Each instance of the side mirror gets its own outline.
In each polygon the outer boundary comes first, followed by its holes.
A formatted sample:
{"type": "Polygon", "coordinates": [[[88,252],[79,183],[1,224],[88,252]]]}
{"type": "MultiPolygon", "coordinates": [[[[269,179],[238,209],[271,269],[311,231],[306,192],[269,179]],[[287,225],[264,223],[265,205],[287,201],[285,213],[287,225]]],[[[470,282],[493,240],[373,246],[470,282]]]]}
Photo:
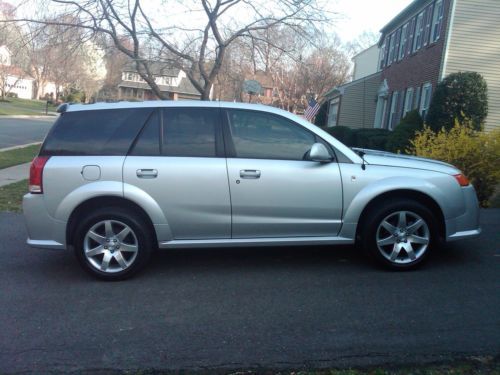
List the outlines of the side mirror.
{"type": "Polygon", "coordinates": [[[323,163],[332,161],[332,158],[326,147],[321,143],[314,143],[309,152],[309,159],[312,161],[321,162],[323,163]]]}

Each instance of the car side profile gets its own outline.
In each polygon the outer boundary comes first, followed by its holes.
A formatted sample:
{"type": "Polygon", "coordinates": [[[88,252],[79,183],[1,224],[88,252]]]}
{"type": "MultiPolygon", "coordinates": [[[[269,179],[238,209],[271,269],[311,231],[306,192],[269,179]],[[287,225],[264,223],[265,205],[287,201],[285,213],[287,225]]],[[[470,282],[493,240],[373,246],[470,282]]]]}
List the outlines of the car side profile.
{"type": "Polygon", "coordinates": [[[106,280],[124,279],[143,269],[154,249],[251,246],[360,244],[369,255],[386,267],[403,270],[414,268],[422,263],[438,243],[475,236],[480,233],[478,201],[473,187],[459,170],[448,164],[432,160],[375,151],[350,149],[324,131],[301,118],[285,111],[267,106],[237,103],[176,101],[152,101],[137,103],[124,102],[83,105],[61,105],[60,116],[52,127],[31,167],[29,193],[24,196],[23,209],[28,231],[28,244],[38,248],[73,249],[81,265],[93,275],[106,280]]]}

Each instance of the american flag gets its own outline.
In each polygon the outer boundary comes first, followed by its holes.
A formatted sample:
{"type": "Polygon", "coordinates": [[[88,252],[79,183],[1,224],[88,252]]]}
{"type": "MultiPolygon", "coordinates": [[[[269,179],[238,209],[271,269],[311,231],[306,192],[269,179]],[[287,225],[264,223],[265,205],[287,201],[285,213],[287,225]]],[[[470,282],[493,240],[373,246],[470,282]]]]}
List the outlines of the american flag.
{"type": "Polygon", "coordinates": [[[304,113],[304,117],[309,121],[313,121],[312,120],[317,113],[320,108],[320,105],[315,99],[311,98],[308,103],[308,107],[306,109],[304,113]]]}

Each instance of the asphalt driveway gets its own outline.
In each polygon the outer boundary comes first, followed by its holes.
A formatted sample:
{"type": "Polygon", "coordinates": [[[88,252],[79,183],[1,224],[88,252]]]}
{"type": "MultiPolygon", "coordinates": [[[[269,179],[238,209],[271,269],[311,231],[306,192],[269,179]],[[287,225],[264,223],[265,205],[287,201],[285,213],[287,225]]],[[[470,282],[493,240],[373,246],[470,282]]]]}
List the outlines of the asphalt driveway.
{"type": "Polygon", "coordinates": [[[437,252],[429,264],[419,271],[403,273],[382,271],[374,268],[352,248],[304,247],[299,248],[184,250],[164,252],[157,255],[146,272],[129,281],[112,283],[99,282],[82,272],[71,253],[32,249],[23,244],[26,236],[21,215],[0,213],[0,372],[27,371],[35,372],[104,369],[223,369],[340,367],[444,361],[471,356],[499,355],[500,349],[500,210],[482,211],[483,233],[479,240],[461,241],[437,252]]]}
{"type": "Polygon", "coordinates": [[[0,149],[20,145],[36,142],[41,142],[44,138],[55,121],[57,117],[43,117],[21,118],[5,116],[0,116],[0,149]]]}

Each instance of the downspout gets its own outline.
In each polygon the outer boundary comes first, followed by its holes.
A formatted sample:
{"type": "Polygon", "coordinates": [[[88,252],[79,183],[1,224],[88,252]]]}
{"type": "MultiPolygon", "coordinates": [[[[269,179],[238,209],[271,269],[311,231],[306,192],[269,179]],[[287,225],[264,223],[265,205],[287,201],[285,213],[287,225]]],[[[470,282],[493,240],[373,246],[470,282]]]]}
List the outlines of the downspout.
{"type": "Polygon", "coordinates": [[[459,0],[450,0],[451,2],[449,14],[448,13],[449,21],[447,24],[446,37],[443,48],[444,50],[444,54],[441,60],[441,64],[438,79],[439,83],[444,77],[446,70],[447,63],[448,57],[449,46],[452,34],[454,19],[455,15],[456,3],[459,0]]]}

